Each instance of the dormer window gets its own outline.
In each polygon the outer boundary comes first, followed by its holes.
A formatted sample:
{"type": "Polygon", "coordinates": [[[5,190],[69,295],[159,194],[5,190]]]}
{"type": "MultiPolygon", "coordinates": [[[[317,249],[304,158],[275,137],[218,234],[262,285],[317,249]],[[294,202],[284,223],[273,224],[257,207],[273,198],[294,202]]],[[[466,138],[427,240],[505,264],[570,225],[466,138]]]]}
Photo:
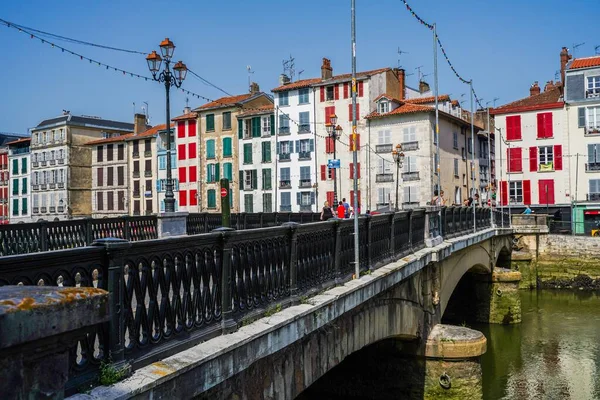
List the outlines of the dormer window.
{"type": "Polygon", "coordinates": [[[378,113],[383,114],[389,112],[389,102],[385,100],[381,101],[380,101],[378,105],[378,113]]]}
{"type": "Polygon", "coordinates": [[[600,76],[592,76],[587,78],[587,98],[593,98],[600,97],[600,76]]]}

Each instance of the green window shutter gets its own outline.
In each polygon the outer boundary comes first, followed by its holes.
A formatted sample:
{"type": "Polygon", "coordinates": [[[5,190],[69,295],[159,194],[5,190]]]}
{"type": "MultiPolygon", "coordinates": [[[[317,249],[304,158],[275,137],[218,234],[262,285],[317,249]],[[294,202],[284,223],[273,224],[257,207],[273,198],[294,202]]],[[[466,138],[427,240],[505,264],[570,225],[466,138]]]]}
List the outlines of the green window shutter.
{"type": "Polygon", "coordinates": [[[215,158],[215,141],[212,139],[211,139],[206,142],[206,150],[207,154],[206,157],[209,158],[215,158]]]}
{"type": "Polygon", "coordinates": [[[216,208],[216,193],[214,189],[211,189],[207,191],[207,204],[208,208],[216,208]]]}
{"type": "Polygon", "coordinates": [[[257,170],[252,170],[252,185],[254,189],[257,189],[257,170]]]}
{"type": "Polygon", "coordinates": [[[239,190],[243,190],[244,186],[244,173],[243,171],[239,171],[239,190]]]}
{"type": "Polygon", "coordinates": [[[27,190],[28,186],[27,178],[23,178],[22,181],[23,186],[22,189],[22,194],[27,194],[27,190]]]}
{"type": "Polygon", "coordinates": [[[266,162],[271,162],[271,142],[265,142],[266,156],[266,162]]]}
{"type": "Polygon", "coordinates": [[[272,136],[275,135],[275,119],[274,115],[271,115],[270,118],[270,124],[271,134],[272,136]]]}
{"type": "Polygon", "coordinates": [[[27,160],[26,158],[22,158],[22,171],[20,172],[24,173],[27,173],[27,160]]]}
{"type": "Polygon", "coordinates": [[[13,194],[16,195],[18,194],[18,187],[19,187],[18,183],[18,179],[13,179],[13,194]]]}
{"type": "Polygon", "coordinates": [[[12,214],[13,216],[17,216],[18,214],[18,199],[13,199],[13,205],[12,214]]]}
{"type": "Polygon", "coordinates": [[[252,144],[250,143],[246,143],[248,144],[244,144],[244,162],[245,164],[250,163],[252,163],[252,144]]]}
{"type": "Polygon", "coordinates": [[[15,159],[13,161],[13,169],[12,167],[13,172],[11,172],[15,175],[18,174],[18,161],[19,160],[15,159]]]}
{"type": "Polygon", "coordinates": [[[23,198],[22,201],[22,213],[25,214],[26,214],[28,209],[28,205],[27,198],[23,198]]]}
{"type": "Polygon", "coordinates": [[[253,126],[254,133],[253,137],[261,137],[261,117],[254,117],[252,122],[253,126]]]}
{"type": "Polygon", "coordinates": [[[215,180],[217,183],[220,179],[220,165],[221,164],[217,163],[215,165],[215,180]]]}
{"type": "Polygon", "coordinates": [[[243,138],[243,120],[239,119],[238,120],[238,138],[241,139],[243,138]]]}
{"type": "Polygon", "coordinates": [[[206,130],[209,131],[214,131],[214,114],[210,114],[206,115],[206,130]]]}
{"type": "Polygon", "coordinates": [[[211,172],[211,166],[209,165],[207,165],[207,175],[206,173],[207,178],[207,182],[211,182],[212,175],[211,172]]]}
{"type": "Polygon", "coordinates": [[[231,156],[232,154],[232,139],[230,138],[224,138],[223,141],[223,156],[231,156]]]}
{"type": "Polygon", "coordinates": [[[271,169],[264,169],[263,172],[263,188],[268,190],[272,188],[271,179],[271,169]]]}

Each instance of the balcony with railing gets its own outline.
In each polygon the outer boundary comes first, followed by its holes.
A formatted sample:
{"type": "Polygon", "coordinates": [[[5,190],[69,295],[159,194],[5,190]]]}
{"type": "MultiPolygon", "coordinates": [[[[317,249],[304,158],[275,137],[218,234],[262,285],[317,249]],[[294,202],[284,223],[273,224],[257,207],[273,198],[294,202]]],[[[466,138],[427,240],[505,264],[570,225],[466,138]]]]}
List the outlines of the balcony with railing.
{"type": "Polygon", "coordinates": [[[279,155],[279,161],[290,161],[291,159],[291,154],[289,153],[282,153],[280,154],[279,155]]]}
{"type": "Polygon", "coordinates": [[[291,180],[281,180],[279,183],[279,187],[282,189],[287,189],[291,188],[291,180]]]}
{"type": "Polygon", "coordinates": [[[140,154],[139,151],[135,151],[132,153],[132,157],[135,158],[139,158],[140,154]]]}
{"type": "Polygon", "coordinates": [[[391,144],[378,144],[380,145],[376,145],[375,148],[376,153],[391,153],[393,149],[393,145],[391,144]]]}
{"type": "Polygon", "coordinates": [[[33,213],[35,214],[39,213],[40,209],[39,211],[39,207],[33,207],[32,210],[33,213]]]}
{"type": "Polygon", "coordinates": [[[597,89],[586,90],[586,98],[600,98],[600,89],[596,88],[597,89]]]}
{"type": "Polygon", "coordinates": [[[40,186],[40,190],[46,190],[47,188],[47,184],[41,184],[40,186]]]}
{"type": "Polygon", "coordinates": [[[587,201],[600,201],[600,193],[588,193],[586,197],[587,201]]]}
{"type": "Polygon", "coordinates": [[[292,206],[290,205],[280,205],[280,208],[281,212],[291,212],[292,208],[292,206]]]}
{"type": "Polygon", "coordinates": [[[405,151],[412,151],[417,150],[419,149],[419,145],[418,141],[413,141],[409,142],[406,142],[402,143],[402,150],[405,151]]]}
{"type": "Polygon", "coordinates": [[[57,185],[58,188],[61,189],[65,187],[65,183],[63,182],[58,182],[57,185]]]}
{"type": "Polygon", "coordinates": [[[298,128],[298,133],[310,133],[310,124],[300,124],[298,128]]]}
{"type": "Polygon", "coordinates": [[[286,127],[279,127],[279,135],[289,135],[290,133],[290,127],[288,126],[286,127]]]}
{"type": "Polygon", "coordinates": [[[549,172],[554,171],[554,166],[553,162],[549,162],[545,163],[539,163],[538,166],[538,172],[549,172]]]}
{"type": "Polygon", "coordinates": [[[311,152],[306,151],[304,152],[299,152],[299,160],[310,160],[311,158],[311,152]]]}
{"type": "Polygon", "coordinates": [[[39,190],[40,186],[40,185],[39,185],[36,184],[32,185],[32,190],[39,190]]]}
{"type": "Polygon", "coordinates": [[[49,208],[49,212],[51,213],[55,213],[56,211],[56,207],[54,206],[50,206],[49,208]]]}
{"type": "Polygon", "coordinates": [[[47,166],[47,163],[49,163],[45,160],[44,160],[40,162],[41,166],[44,167],[42,166],[47,166]]]}
{"type": "Polygon", "coordinates": [[[47,207],[41,207],[40,210],[41,213],[47,213],[47,207]]]}
{"type": "Polygon", "coordinates": [[[583,129],[585,129],[584,134],[587,136],[593,136],[600,135],[600,126],[587,126],[583,129]]]}
{"type": "Polygon", "coordinates": [[[52,159],[54,160],[50,160],[49,163],[51,165],[56,165],[56,160],[52,159]]]}
{"type": "Polygon", "coordinates": [[[402,180],[405,181],[415,181],[420,179],[418,171],[414,171],[410,172],[403,172],[402,175],[402,180]]]}
{"type": "Polygon", "coordinates": [[[152,156],[152,151],[145,151],[144,153],[144,157],[148,158],[152,156]]]}
{"type": "Polygon", "coordinates": [[[308,212],[312,211],[312,205],[308,204],[308,205],[303,204],[301,205],[300,206],[300,212],[308,212]]]}
{"type": "Polygon", "coordinates": [[[299,187],[302,188],[308,188],[312,187],[312,183],[310,179],[301,179],[299,182],[299,187]]]}
{"type": "Polygon", "coordinates": [[[137,191],[133,191],[133,197],[135,198],[139,198],[140,196],[140,192],[139,190],[137,191]]]}
{"type": "Polygon", "coordinates": [[[144,176],[147,177],[151,177],[152,175],[152,171],[147,170],[145,171],[144,172],[144,176]]]}
{"type": "Polygon", "coordinates": [[[64,206],[58,206],[57,209],[58,212],[60,213],[64,212],[64,206]]]}
{"type": "Polygon", "coordinates": [[[394,180],[394,178],[392,173],[384,173],[380,174],[377,174],[376,177],[376,182],[393,182],[394,180]]]}
{"type": "Polygon", "coordinates": [[[140,176],[140,171],[133,171],[133,178],[139,178],[140,176]]]}
{"type": "Polygon", "coordinates": [[[59,159],[57,160],[59,165],[61,165],[65,163],[65,162],[64,158],[59,159]]]}
{"type": "Polygon", "coordinates": [[[600,162],[595,162],[593,163],[586,163],[585,166],[585,171],[588,172],[600,172],[600,162]]]}
{"type": "Polygon", "coordinates": [[[49,185],[49,189],[56,189],[56,183],[50,183],[49,185]]]}

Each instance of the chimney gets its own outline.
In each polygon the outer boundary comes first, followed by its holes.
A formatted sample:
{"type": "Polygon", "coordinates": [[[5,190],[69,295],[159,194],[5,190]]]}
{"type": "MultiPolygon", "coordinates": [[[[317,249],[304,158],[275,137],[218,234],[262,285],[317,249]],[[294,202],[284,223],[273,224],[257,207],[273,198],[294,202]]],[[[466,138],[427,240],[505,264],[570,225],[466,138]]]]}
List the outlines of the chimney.
{"type": "Polygon", "coordinates": [[[255,94],[260,92],[260,89],[258,84],[254,82],[252,82],[249,89],[251,94],[255,94]]]}
{"type": "Polygon", "coordinates": [[[535,95],[540,94],[540,88],[537,80],[536,82],[535,80],[534,84],[531,85],[530,90],[530,96],[534,96],[535,95]]]}
{"type": "Polygon", "coordinates": [[[279,78],[279,82],[280,86],[286,85],[290,83],[290,79],[287,75],[283,74],[281,74],[279,78]]]}
{"type": "Polygon", "coordinates": [[[421,80],[419,83],[419,92],[422,94],[426,92],[430,91],[430,87],[429,84],[424,81],[421,80]]]}
{"type": "Polygon", "coordinates": [[[187,106],[185,108],[184,106],[183,112],[184,114],[188,114],[191,113],[191,107],[187,106]]]}
{"type": "Polygon", "coordinates": [[[331,79],[333,75],[332,71],[331,63],[329,59],[325,58],[322,59],[321,74],[321,79],[325,80],[327,79],[331,79]]]}
{"type": "Polygon", "coordinates": [[[555,88],[555,86],[553,80],[549,80],[545,85],[544,92],[546,92],[555,88]]]}
{"type": "Polygon", "coordinates": [[[398,69],[398,73],[399,93],[399,100],[404,100],[405,98],[405,92],[406,88],[405,81],[405,70],[403,69],[398,69]]]}
{"type": "Polygon", "coordinates": [[[145,131],[146,129],[146,117],[144,114],[136,113],[134,116],[134,135],[136,135],[145,131]]]}
{"type": "Polygon", "coordinates": [[[567,47],[563,47],[560,53],[561,69],[561,79],[562,87],[564,87],[565,83],[565,71],[567,63],[572,59],[572,55],[569,54],[568,49],[567,47]]]}

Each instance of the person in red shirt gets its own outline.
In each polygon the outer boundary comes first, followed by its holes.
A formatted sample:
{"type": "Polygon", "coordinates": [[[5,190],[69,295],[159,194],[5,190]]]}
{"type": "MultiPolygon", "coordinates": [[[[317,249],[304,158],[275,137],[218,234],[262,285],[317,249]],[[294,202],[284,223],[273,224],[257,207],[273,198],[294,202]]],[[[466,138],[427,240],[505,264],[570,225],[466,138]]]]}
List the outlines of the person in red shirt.
{"type": "Polygon", "coordinates": [[[339,201],[339,204],[337,208],[337,217],[340,219],[344,219],[345,217],[345,212],[346,210],[344,206],[342,201],[339,201]]]}

